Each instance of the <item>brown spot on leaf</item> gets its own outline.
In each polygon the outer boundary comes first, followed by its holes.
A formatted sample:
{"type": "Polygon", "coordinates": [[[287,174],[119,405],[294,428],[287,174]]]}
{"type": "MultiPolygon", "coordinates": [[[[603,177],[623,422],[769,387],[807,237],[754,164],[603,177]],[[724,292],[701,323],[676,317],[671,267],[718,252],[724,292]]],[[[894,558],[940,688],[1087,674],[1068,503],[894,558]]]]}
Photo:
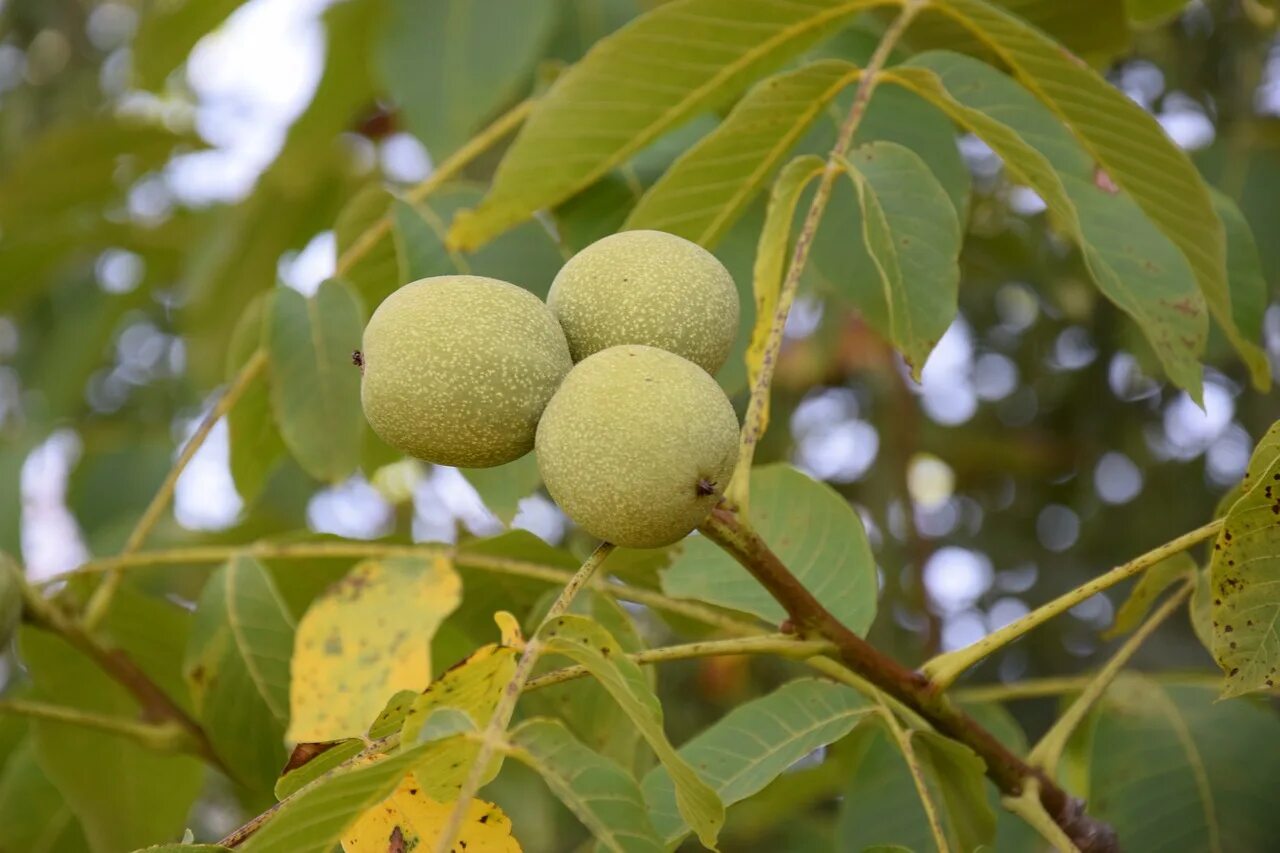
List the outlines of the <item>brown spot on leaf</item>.
{"type": "Polygon", "coordinates": [[[1119,187],[1105,170],[1100,166],[1095,166],[1093,180],[1096,187],[1110,194],[1115,194],[1119,192],[1119,187]]]}

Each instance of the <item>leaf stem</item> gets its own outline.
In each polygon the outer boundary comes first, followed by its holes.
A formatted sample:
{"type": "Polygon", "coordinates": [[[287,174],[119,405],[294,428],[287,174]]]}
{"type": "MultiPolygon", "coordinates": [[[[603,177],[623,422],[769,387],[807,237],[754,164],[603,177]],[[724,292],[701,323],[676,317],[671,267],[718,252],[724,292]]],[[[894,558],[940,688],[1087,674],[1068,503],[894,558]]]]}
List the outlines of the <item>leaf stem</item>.
{"type": "Polygon", "coordinates": [[[898,15],[884,33],[859,79],[851,107],[840,127],[836,141],[830,152],[794,247],[791,260],[781,286],[777,306],[772,319],[758,375],[752,387],[750,400],[742,429],[740,455],[732,495],[737,503],[743,503],[747,493],[746,473],[750,469],[755,449],[767,426],[767,403],[774,371],[783,340],[786,322],[817,231],[832,191],[836,177],[843,171],[842,161],[862,120],[879,77],[892,51],[915,15],[924,4],[923,0],[904,0],[898,15]]]}
{"type": "MultiPolygon", "coordinates": [[[[507,683],[484,732],[477,753],[452,809],[448,822],[440,834],[435,850],[439,853],[450,853],[462,828],[468,806],[481,787],[484,775],[495,751],[499,747],[512,718],[517,702],[530,677],[542,650],[542,642],[536,631],[526,644],[511,680],[507,683]]],[[[606,542],[599,545],[567,583],[542,620],[539,629],[565,613],[579,592],[586,587],[600,566],[614,549],[612,544],[606,542]]]]}
{"type": "MultiPolygon", "coordinates": [[[[220,419],[225,416],[267,366],[267,356],[265,350],[259,349],[248,359],[224,394],[202,420],[193,434],[183,447],[169,473],[129,536],[120,556],[127,556],[137,551],[144,543],[171,501],[179,478],[220,419]]],[[[102,583],[94,592],[85,610],[83,620],[86,630],[92,631],[101,623],[122,580],[119,571],[109,573],[102,583]]]]}
{"type": "Polygon", "coordinates": [[[1003,796],[1001,802],[1005,809],[1019,817],[1039,833],[1058,853],[1081,853],[1079,848],[1072,839],[1047,812],[1041,800],[1038,780],[1033,779],[1028,781],[1026,788],[1019,796],[1003,796]]]}
{"type": "MultiPolygon", "coordinates": [[[[1059,696],[1082,691],[1095,676],[1087,675],[1034,679],[1006,684],[991,684],[958,689],[952,693],[956,700],[966,703],[1007,702],[1059,696]]],[[[1221,675],[1199,672],[1155,673],[1160,680],[1175,683],[1219,689],[1222,683],[1221,675]]]]}
{"type": "MultiPolygon", "coordinates": [[[[436,167],[429,176],[406,192],[406,198],[412,203],[421,202],[442,185],[456,176],[481,154],[498,141],[515,130],[527,117],[534,103],[534,99],[526,99],[509,110],[469,140],[465,144],[436,167]]],[[[336,265],[336,274],[341,275],[347,272],[377,244],[390,230],[391,221],[389,216],[383,216],[361,233],[338,259],[336,265]]]]}
{"type": "Polygon", "coordinates": [[[117,735],[133,740],[145,747],[162,752],[188,752],[199,754],[198,747],[192,743],[189,733],[179,724],[171,720],[160,723],[149,723],[127,718],[100,714],[76,708],[37,701],[18,699],[0,699],[0,715],[11,714],[69,724],[117,735]]]}
{"type": "MultiPolygon", "coordinates": [[[[449,556],[459,567],[540,581],[561,586],[572,580],[573,573],[557,567],[506,557],[466,552],[447,546],[338,541],[314,541],[285,543],[259,542],[236,546],[201,546],[148,551],[91,561],[75,569],[44,581],[44,586],[66,581],[80,574],[110,572],[160,566],[186,566],[221,563],[239,556],[281,560],[330,559],[399,556],[449,556]]],[[[594,590],[606,595],[698,621],[736,636],[763,634],[764,629],[715,608],[689,600],[673,598],[656,591],[610,581],[597,577],[590,582],[594,590]]]]}
{"type": "Polygon", "coordinates": [[[1005,794],[1016,796],[1024,790],[1029,779],[1039,780],[1040,796],[1046,810],[1080,848],[1095,853],[1119,849],[1112,828],[1086,815],[1081,801],[1072,797],[1039,769],[1026,763],[951,701],[939,686],[922,673],[909,670],[848,629],[812,595],[760,537],[733,512],[721,506],[699,529],[743,566],[782,605],[801,636],[820,636],[835,643],[840,660],[849,668],[917,713],[941,734],[969,747],[985,761],[987,775],[1005,794]]]}
{"type": "MultiPolygon", "coordinates": [[[[626,656],[638,664],[651,664],[663,662],[732,655],[767,654],[793,658],[806,658],[834,651],[834,645],[824,640],[802,640],[788,634],[764,634],[764,635],[698,642],[648,649],[626,656]]],[[[590,672],[584,667],[575,665],[552,671],[528,681],[523,690],[527,692],[587,676],[590,672]]]]}
{"type": "Polygon", "coordinates": [[[1143,643],[1164,621],[1181,607],[1194,588],[1194,580],[1185,583],[1156,610],[1121,646],[1088,683],[1078,697],[1054,723],[1028,755],[1028,762],[1050,773],[1055,773],[1065,745],[1080,723],[1143,643]]]}
{"type": "Polygon", "coordinates": [[[937,656],[926,663],[921,669],[932,682],[942,688],[949,686],[965,671],[992,653],[1016,640],[1025,634],[1096,594],[1142,572],[1169,557],[1217,535],[1222,526],[1222,520],[1218,519],[1180,536],[1126,563],[1051,601],[966,647],[937,656]]]}

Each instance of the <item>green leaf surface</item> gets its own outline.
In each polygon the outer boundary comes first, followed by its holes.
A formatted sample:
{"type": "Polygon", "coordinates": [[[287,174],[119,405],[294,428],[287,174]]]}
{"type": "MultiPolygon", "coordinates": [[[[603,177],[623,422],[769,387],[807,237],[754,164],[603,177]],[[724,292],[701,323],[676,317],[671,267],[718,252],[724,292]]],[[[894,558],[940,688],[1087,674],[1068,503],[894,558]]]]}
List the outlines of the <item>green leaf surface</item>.
{"type": "Polygon", "coordinates": [[[1002,157],[1008,170],[1038,193],[1057,221],[1079,245],[1091,274],[1101,291],[1137,322],[1171,378],[1198,399],[1202,372],[1198,360],[1207,336],[1207,317],[1193,270],[1178,247],[1153,224],[1130,195],[1101,175],[1094,161],[1053,114],[1014,81],[978,61],[956,54],[934,52],[918,56],[887,73],[887,78],[925,97],[981,138],[1002,157]]]}
{"type": "Polygon", "coordinates": [[[1127,192],[1151,221],[1176,245],[1192,268],[1203,293],[1226,292],[1226,245],[1223,226],[1214,210],[1208,188],[1187,155],[1170,140],[1154,117],[1085,64],[1040,32],[1008,12],[982,0],[951,0],[937,9],[954,17],[983,39],[1013,71],[1018,80],[1063,119],[1095,163],[1121,189],[1127,192]]]}
{"type": "MultiPolygon", "coordinates": [[[[860,694],[848,687],[814,679],[801,679],[789,682],[768,695],[740,705],[684,745],[679,752],[686,761],[697,768],[727,806],[754,795],[798,761],[814,751],[843,737],[873,709],[860,694]]],[[[656,827],[665,844],[673,844],[690,831],[676,807],[674,788],[666,769],[659,766],[646,775],[642,786],[656,827]]]]}
{"type": "Polygon", "coordinates": [[[645,800],[636,781],[620,766],[583,745],[559,721],[537,717],[524,723],[511,732],[507,752],[539,773],[552,791],[591,832],[599,845],[615,853],[639,853],[665,850],[646,810],[645,800]]]}
{"type": "Polygon", "coordinates": [[[532,452],[514,461],[500,466],[482,469],[462,469],[462,474],[475,489],[486,506],[505,526],[509,526],[517,513],[519,502],[533,494],[541,483],[536,457],[532,452]]]}
{"type": "Polygon", "coordinates": [[[80,853],[89,849],[82,829],[64,795],[56,788],[40,765],[32,741],[27,738],[5,759],[0,777],[0,849],[17,853],[80,853]]]}
{"type": "MultiPolygon", "coordinates": [[[[877,592],[876,567],[860,518],[845,499],[828,486],[783,463],[753,468],[751,483],[751,521],[758,533],[812,594],[846,626],[862,635],[874,617],[877,592]]],[[[776,624],[788,618],[784,610],[740,565],[704,536],[688,539],[683,552],[663,575],[663,590],[670,596],[695,599],[754,614],[776,624]]]]}
{"type": "Polygon", "coordinates": [[[222,566],[210,577],[197,605],[193,629],[188,644],[184,671],[200,721],[222,759],[242,781],[254,788],[269,791],[285,762],[284,735],[289,713],[289,669],[295,627],[292,617],[262,565],[250,557],[237,557],[222,566]]]}
{"type": "Polygon", "coordinates": [[[627,219],[626,229],[655,229],[677,234],[709,248],[715,245],[836,96],[860,79],[860,68],[840,60],[824,60],[763,80],[744,96],[720,125],[677,159],[653,187],[648,190],[627,219]]]}
{"type": "Polygon", "coordinates": [[[334,228],[338,275],[352,286],[371,311],[403,282],[400,277],[396,243],[388,219],[396,199],[379,181],[365,186],[351,196],[337,216],[334,228]]]}
{"type": "Polygon", "coordinates": [[[1189,554],[1180,552],[1158,563],[1145,571],[1134,585],[1126,599],[1116,612],[1113,623],[1102,635],[1104,639],[1111,639],[1131,632],[1141,624],[1157,598],[1167,589],[1178,581],[1192,577],[1198,567],[1189,554]]]}
{"type": "Polygon", "coordinates": [[[751,79],[776,67],[863,10],[883,3],[869,0],[680,0],[659,6],[595,45],[584,59],[559,78],[540,101],[500,165],[491,192],[478,208],[456,221],[449,240],[463,247],[478,246],[541,209],[553,207],[591,184],[669,130],[741,90],[751,79]]]}
{"type": "Polygon", "coordinates": [[[1098,711],[1089,753],[1089,812],[1113,825],[1128,850],[1262,851],[1270,848],[1280,829],[1280,816],[1272,796],[1280,779],[1275,763],[1266,759],[1280,738],[1280,722],[1273,710],[1249,701],[1216,702],[1213,689],[1156,682],[1138,675],[1126,674],[1111,688],[1098,711]]]}
{"type": "Polygon", "coordinates": [[[378,48],[378,62],[391,97],[395,99],[409,129],[423,142],[437,164],[462,144],[494,114],[525,88],[534,66],[551,35],[556,21],[557,0],[522,0],[499,7],[470,0],[440,0],[424,3],[417,0],[391,0],[387,23],[378,48]]]}
{"type": "Polygon", "coordinates": [[[173,2],[152,4],[142,18],[136,38],[130,48],[137,87],[145,89],[159,89],[170,74],[185,61],[191,50],[201,38],[215,29],[233,12],[243,4],[245,0],[177,0],[173,2]]]}
{"type": "MultiPolygon", "coordinates": [[[[854,733],[861,755],[844,790],[838,832],[841,849],[859,849],[876,844],[901,845],[911,849],[930,850],[937,848],[920,799],[920,794],[904,756],[882,722],[870,722],[854,733]]],[[[951,848],[971,851],[991,841],[995,831],[995,815],[986,796],[983,761],[964,746],[930,732],[914,731],[907,733],[932,804],[951,848]]]]}
{"type": "Polygon", "coordinates": [[[1189,0],[1125,0],[1124,8],[1129,18],[1133,23],[1148,26],[1154,26],[1165,22],[1177,15],[1188,5],[1189,0]]]}
{"type": "MultiPolygon", "coordinates": [[[[1069,4],[1056,0],[996,0],[998,6],[1051,37],[1055,41],[1088,60],[1096,67],[1104,66],[1107,61],[1129,49],[1131,40],[1123,3],[1116,0],[1073,0],[1069,4]]],[[[979,36],[944,11],[926,7],[908,31],[907,39],[916,50],[944,49],[967,53],[988,61],[997,57],[992,48],[979,36]]]]}
{"type": "Polygon", "coordinates": [[[861,214],[862,239],[875,271],[876,279],[849,283],[855,287],[854,302],[867,321],[899,349],[918,380],[928,355],[955,318],[960,271],[958,262],[963,233],[950,199],[925,162],[909,149],[891,142],[874,142],[855,149],[844,162],[857,193],[861,214]]]}
{"type": "Polygon", "coordinates": [[[1263,274],[1258,249],[1248,222],[1234,201],[1223,193],[1213,188],[1212,193],[1215,210],[1224,224],[1227,247],[1227,282],[1230,290],[1205,289],[1205,298],[1212,314],[1248,368],[1255,388],[1265,392],[1271,389],[1270,368],[1266,352],[1257,342],[1261,339],[1263,318],[1267,305],[1267,284],[1263,274]]]}
{"type": "MultiPolygon", "coordinates": [[[[227,415],[229,434],[229,464],[237,491],[246,504],[252,504],[261,493],[269,476],[285,453],[286,448],[271,411],[270,370],[265,368],[249,385],[227,415]]],[[[255,298],[246,308],[233,333],[227,359],[227,382],[234,382],[246,363],[259,349],[266,346],[265,317],[271,294],[264,293],[255,298]]]]}
{"type": "Polygon", "coordinates": [[[1275,686],[1280,679],[1280,422],[1276,422],[1257,445],[1245,476],[1245,491],[1227,513],[1211,554],[1210,573],[1213,655],[1227,677],[1222,694],[1225,698],[1275,686]]]}
{"type": "Polygon", "coordinates": [[[651,747],[673,782],[675,802],[679,813],[705,846],[714,849],[716,836],[724,823],[724,807],[716,793],[671,745],[664,732],[662,708],[641,667],[626,656],[616,640],[591,619],[569,613],[545,625],[538,635],[545,644],[545,653],[563,655],[584,666],[616,700],[651,747]]]}
{"type": "MultiPolygon", "coordinates": [[[[79,820],[92,849],[104,853],[131,849],[179,836],[204,778],[203,766],[191,757],[159,754],[117,735],[59,722],[33,719],[30,723],[37,761],[79,820]]],[[[106,715],[135,718],[140,710],[132,697],[87,659],[56,636],[28,627],[20,632],[20,652],[34,683],[33,698],[106,715]]]]}
{"type": "Polygon", "coordinates": [[[352,363],[352,352],[359,348],[363,327],[362,310],[358,299],[348,286],[333,280],[324,282],[311,298],[285,287],[275,289],[268,311],[267,332],[271,374],[271,404],[285,443],[302,468],[317,479],[338,483],[356,470],[360,458],[363,417],[360,400],[360,372],[352,363]]]}

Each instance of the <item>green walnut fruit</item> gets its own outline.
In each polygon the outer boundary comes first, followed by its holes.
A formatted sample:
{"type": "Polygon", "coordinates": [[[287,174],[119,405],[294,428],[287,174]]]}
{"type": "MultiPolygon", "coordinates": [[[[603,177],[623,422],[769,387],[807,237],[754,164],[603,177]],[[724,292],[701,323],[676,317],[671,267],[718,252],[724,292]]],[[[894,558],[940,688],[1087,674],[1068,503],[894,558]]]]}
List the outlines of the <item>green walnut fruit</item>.
{"type": "Polygon", "coordinates": [[[575,362],[607,348],[625,344],[643,344],[663,349],[688,359],[712,374],[724,364],[737,334],[739,314],[738,295],[732,276],[713,255],[693,242],[660,231],[642,230],[619,233],[602,239],[582,250],[563,266],[549,290],[548,304],[563,326],[575,362]]]}
{"type": "Polygon", "coordinates": [[[643,345],[624,345],[600,351],[577,364],[547,407],[537,431],[538,466],[548,492],[572,520],[594,536],[617,545],[640,548],[662,547],[681,539],[706,518],[732,475],[738,453],[738,422],[732,406],[719,385],[702,368],[667,351],[643,345]]]}
{"type": "Polygon", "coordinates": [[[366,419],[379,437],[396,449],[428,462],[465,467],[491,467],[512,461],[532,449],[539,417],[572,365],[564,334],[548,308],[534,295],[510,283],[484,277],[459,275],[428,278],[402,286],[379,305],[364,331],[360,360],[363,370],[361,396],[366,419]]]}

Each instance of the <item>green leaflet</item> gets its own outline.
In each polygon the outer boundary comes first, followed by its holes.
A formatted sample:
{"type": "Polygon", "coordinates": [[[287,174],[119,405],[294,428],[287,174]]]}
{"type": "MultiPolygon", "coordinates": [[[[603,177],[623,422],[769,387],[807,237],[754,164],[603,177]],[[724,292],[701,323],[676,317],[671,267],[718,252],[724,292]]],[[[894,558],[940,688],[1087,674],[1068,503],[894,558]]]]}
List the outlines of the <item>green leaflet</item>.
{"type": "Polygon", "coordinates": [[[537,771],[555,794],[591,832],[600,846],[615,853],[656,853],[665,849],[650,820],[639,786],[626,770],[578,742],[558,720],[536,718],[523,723],[512,731],[504,751],[537,771]]]}
{"type": "Polygon", "coordinates": [[[849,62],[827,59],[765,79],[749,91],[724,120],[678,159],[644,195],[626,221],[624,229],[655,229],[677,234],[705,246],[714,246],[837,95],[858,81],[862,71],[849,62]]]}
{"type": "Polygon", "coordinates": [[[979,61],[956,54],[931,51],[885,73],[887,81],[904,86],[925,97],[984,140],[1002,157],[1008,169],[1040,195],[1059,224],[1074,238],[1099,289],[1137,322],[1173,381],[1198,399],[1201,387],[1200,358],[1208,332],[1208,319],[1194,271],[1178,246],[1162,233],[1127,192],[1114,186],[1058,118],[1017,83],[979,61]]]}
{"type": "Polygon", "coordinates": [[[359,349],[363,327],[362,310],[358,299],[348,286],[332,279],[323,283],[314,295],[308,298],[289,288],[278,287],[272,296],[267,317],[267,344],[271,374],[271,405],[285,443],[302,468],[316,479],[338,483],[354,472],[359,464],[364,420],[360,400],[360,370],[352,364],[352,353],[359,349]]]}
{"type": "Polygon", "coordinates": [[[545,645],[545,654],[561,654],[586,667],[626,712],[660,760],[674,782],[676,804],[681,815],[705,846],[714,849],[716,837],[724,822],[724,807],[715,791],[703,781],[688,762],[671,746],[663,730],[662,709],[640,666],[627,657],[615,639],[596,623],[584,617],[570,614],[558,618],[545,625],[538,636],[545,645]]]}
{"type": "Polygon", "coordinates": [[[243,782],[255,788],[269,790],[285,761],[284,734],[289,712],[289,663],[293,645],[294,622],[265,569],[254,558],[237,557],[221,567],[208,579],[196,609],[184,670],[199,718],[221,758],[243,782]]]}
{"type": "Polygon", "coordinates": [[[1173,242],[1191,266],[1203,293],[1226,292],[1226,246],[1222,224],[1214,210],[1208,189],[1188,157],[1168,137],[1154,118],[1086,65],[1035,28],[984,0],[950,0],[935,7],[969,28],[1012,68],[1014,75],[1070,128],[1098,167],[1136,202],[1143,212],[1173,242]]]}
{"type": "MultiPolygon", "coordinates": [[[[873,709],[862,695],[848,687],[814,679],[799,679],[786,684],[771,693],[737,707],[682,746],[680,756],[697,767],[727,806],[756,794],[790,766],[813,751],[844,736],[873,709]]],[[[665,843],[675,844],[690,830],[676,807],[675,791],[666,769],[658,766],[645,776],[642,786],[656,826],[665,843]]]]}
{"type": "Polygon", "coordinates": [[[538,104],[498,168],[491,191],[479,207],[458,219],[450,233],[450,242],[464,248],[478,246],[541,209],[552,207],[599,179],[667,131],[739,91],[756,76],[781,64],[865,9],[888,3],[874,0],[683,0],[654,8],[596,45],[585,58],[560,77],[538,104]]]}
{"type": "Polygon", "coordinates": [[[854,301],[864,317],[899,349],[918,380],[928,355],[955,318],[960,271],[958,262],[963,233],[948,195],[922,159],[909,149],[891,142],[876,142],[856,148],[843,163],[856,190],[861,210],[862,239],[879,281],[859,281],[849,276],[847,285],[855,289],[854,301]]]}
{"type": "Polygon", "coordinates": [[[505,104],[519,96],[551,36],[557,10],[557,0],[524,0],[504,6],[501,10],[469,0],[440,0],[424,3],[417,0],[389,0],[390,13],[377,50],[377,60],[390,95],[400,107],[410,130],[423,142],[437,164],[452,153],[505,104]]]}

